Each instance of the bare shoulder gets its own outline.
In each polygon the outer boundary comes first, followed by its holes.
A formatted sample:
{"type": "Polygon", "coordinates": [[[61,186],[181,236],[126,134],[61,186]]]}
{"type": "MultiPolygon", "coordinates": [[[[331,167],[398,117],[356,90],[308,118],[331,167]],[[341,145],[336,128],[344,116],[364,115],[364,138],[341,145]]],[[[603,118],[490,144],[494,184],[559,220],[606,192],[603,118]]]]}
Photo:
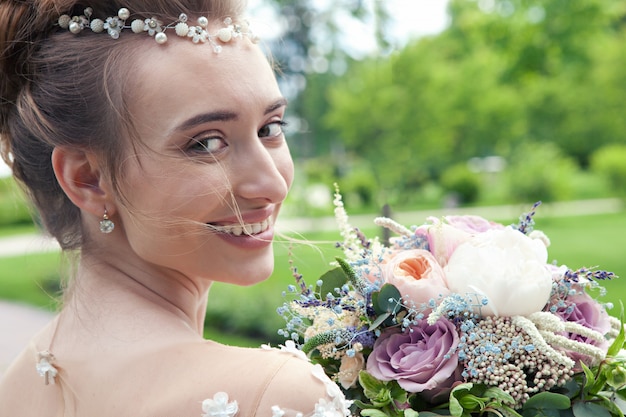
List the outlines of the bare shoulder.
{"type": "Polygon", "coordinates": [[[339,388],[325,376],[321,367],[312,365],[302,353],[293,348],[278,349],[266,347],[255,349],[227,346],[205,340],[139,348],[102,354],[95,360],[58,357],[59,373],[56,385],[45,385],[35,369],[35,358],[25,354],[19,359],[0,382],[0,416],[36,415],[40,416],[55,415],[61,410],[67,415],[178,417],[193,417],[214,415],[271,417],[276,415],[297,416],[345,415],[346,404],[339,388]],[[339,411],[333,414],[322,414],[329,410],[339,411]]]}
{"type": "Polygon", "coordinates": [[[176,385],[179,397],[167,400],[171,404],[178,404],[180,415],[222,415],[224,411],[238,409],[237,416],[274,416],[284,412],[286,416],[301,414],[305,416],[323,415],[320,413],[332,409],[341,413],[333,415],[347,415],[347,405],[339,388],[327,378],[321,368],[311,364],[302,353],[295,349],[277,349],[266,347],[256,349],[232,347],[208,342],[182,347],[178,354],[169,355],[168,364],[169,372],[177,373],[179,381],[176,385]],[[179,391],[181,386],[186,388],[184,392],[179,391]]]}

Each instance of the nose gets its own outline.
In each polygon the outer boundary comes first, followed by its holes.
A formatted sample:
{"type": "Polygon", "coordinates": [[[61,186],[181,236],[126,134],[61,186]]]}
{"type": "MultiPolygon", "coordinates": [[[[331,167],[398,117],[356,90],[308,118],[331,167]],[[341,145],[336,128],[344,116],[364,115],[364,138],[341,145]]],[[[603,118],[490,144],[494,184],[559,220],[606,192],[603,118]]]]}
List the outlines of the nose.
{"type": "Polygon", "coordinates": [[[269,203],[281,203],[286,197],[293,178],[293,162],[286,144],[276,148],[266,147],[258,139],[248,146],[243,147],[234,164],[231,179],[234,194],[240,198],[251,200],[257,200],[269,203]]]}

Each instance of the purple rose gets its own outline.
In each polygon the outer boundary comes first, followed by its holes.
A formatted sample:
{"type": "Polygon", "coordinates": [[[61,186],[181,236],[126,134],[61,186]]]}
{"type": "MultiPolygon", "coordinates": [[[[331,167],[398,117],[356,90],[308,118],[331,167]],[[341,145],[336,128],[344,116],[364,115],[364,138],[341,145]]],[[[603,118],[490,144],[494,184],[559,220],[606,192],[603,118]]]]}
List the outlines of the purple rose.
{"type": "MultiPolygon", "coordinates": [[[[565,321],[569,322],[573,322],[596,331],[605,336],[611,330],[611,325],[609,316],[601,305],[586,293],[568,296],[566,300],[567,306],[559,308],[555,313],[565,321]]],[[[593,345],[603,349],[608,349],[609,344],[608,340],[599,341],[573,333],[564,334],[572,340],[593,345]]],[[[588,357],[580,353],[576,352],[568,351],[568,355],[577,362],[581,360],[588,365],[590,362],[588,357]]]]}
{"type": "Polygon", "coordinates": [[[386,381],[396,380],[403,389],[413,393],[450,388],[457,379],[458,359],[456,351],[459,341],[457,329],[451,322],[445,319],[441,319],[431,326],[424,320],[410,331],[402,332],[397,329],[385,331],[375,343],[373,350],[367,361],[367,371],[379,380],[386,381]]]}

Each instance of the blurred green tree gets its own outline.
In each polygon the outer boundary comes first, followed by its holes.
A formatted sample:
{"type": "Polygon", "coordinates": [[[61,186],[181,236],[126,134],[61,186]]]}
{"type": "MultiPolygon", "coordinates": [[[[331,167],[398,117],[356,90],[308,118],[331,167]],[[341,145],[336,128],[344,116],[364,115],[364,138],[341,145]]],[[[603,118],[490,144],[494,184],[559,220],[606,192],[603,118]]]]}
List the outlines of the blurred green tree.
{"type": "MultiPolygon", "coordinates": [[[[420,39],[388,58],[367,60],[353,64],[346,75],[333,84],[329,92],[330,107],[324,120],[351,152],[368,159],[382,190],[389,188],[410,189],[440,178],[447,167],[464,162],[471,158],[497,154],[514,158],[526,156],[506,152],[519,143],[551,143],[584,168],[594,150],[608,143],[625,142],[626,120],[622,115],[626,101],[625,42],[626,3],[618,0],[494,0],[490,1],[450,0],[451,26],[437,36],[420,39]]],[[[561,188],[553,191],[555,197],[568,194],[561,188]]],[[[557,175],[564,182],[568,178],[557,175]]]]}

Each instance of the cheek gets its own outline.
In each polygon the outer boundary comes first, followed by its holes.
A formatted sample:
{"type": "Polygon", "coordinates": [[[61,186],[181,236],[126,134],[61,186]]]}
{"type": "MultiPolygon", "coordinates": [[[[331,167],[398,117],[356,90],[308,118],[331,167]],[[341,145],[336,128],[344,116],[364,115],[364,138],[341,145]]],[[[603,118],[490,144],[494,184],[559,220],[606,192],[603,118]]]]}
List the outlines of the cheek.
{"type": "Polygon", "coordinates": [[[146,164],[142,167],[128,171],[120,187],[125,199],[124,204],[135,221],[145,222],[160,223],[183,218],[193,218],[198,215],[199,199],[204,202],[208,199],[212,199],[218,188],[217,181],[211,181],[212,177],[202,171],[198,172],[192,169],[184,170],[170,163],[154,166],[146,164]]]}

